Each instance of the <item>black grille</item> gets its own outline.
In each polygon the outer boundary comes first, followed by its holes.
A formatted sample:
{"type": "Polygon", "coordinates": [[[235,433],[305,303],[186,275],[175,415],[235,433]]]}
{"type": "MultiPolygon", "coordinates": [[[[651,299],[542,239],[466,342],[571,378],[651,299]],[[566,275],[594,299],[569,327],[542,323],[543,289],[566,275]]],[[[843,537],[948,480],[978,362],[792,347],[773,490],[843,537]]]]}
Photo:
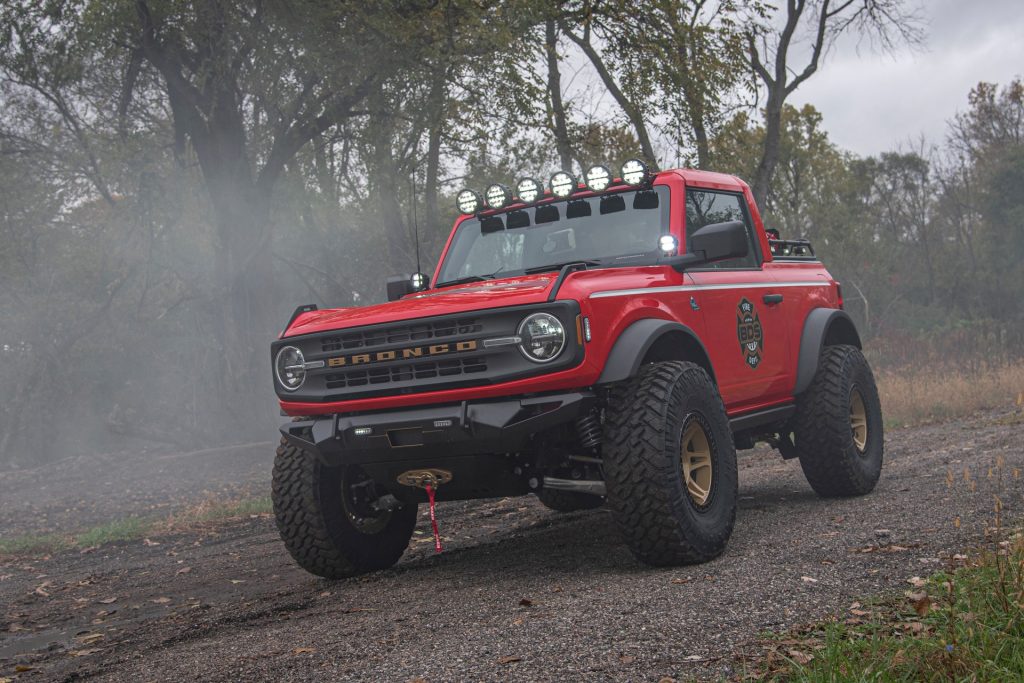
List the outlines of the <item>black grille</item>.
{"type": "Polygon", "coordinates": [[[487,372],[487,357],[468,357],[464,358],[423,362],[360,370],[356,370],[327,374],[325,378],[326,388],[330,390],[351,387],[358,387],[420,380],[424,380],[487,372]]]}
{"type": "Polygon", "coordinates": [[[484,328],[476,318],[461,318],[402,325],[375,330],[323,337],[321,341],[321,348],[324,353],[358,349],[367,349],[382,345],[439,339],[476,334],[484,328]]]}

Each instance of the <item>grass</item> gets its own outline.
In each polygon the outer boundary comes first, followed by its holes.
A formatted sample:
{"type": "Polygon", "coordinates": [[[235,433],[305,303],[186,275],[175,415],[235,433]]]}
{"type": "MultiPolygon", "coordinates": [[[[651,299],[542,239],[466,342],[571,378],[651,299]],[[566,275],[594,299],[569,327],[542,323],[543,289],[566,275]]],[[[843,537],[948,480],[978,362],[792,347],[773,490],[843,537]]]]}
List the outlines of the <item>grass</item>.
{"type": "Polygon", "coordinates": [[[876,377],[887,425],[902,426],[969,415],[985,409],[1020,407],[1024,404],[1024,362],[968,371],[955,369],[937,370],[934,365],[918,368],[878,371],[876,377]]]}
{"type": "Polygon", "coordinates": [[[87,528],[71,534],[57,534],[53,533],[31,534],[8,538],[0,538],[0,556],[17,556],[46,554],[62,550],[91,548],[110,543],[141,540],[148,537],[185,532],[235,519],[268,514],[272,512],[272,504],[269,496],[222,501],[208,499],[161,519],[149,519],[132,516],[87,528]]]}
{"type": "Polygon", "coordinates": [[[1009,539],[996,542],[969,558],[955,555],[949,569],[919,581],[904,595],[865,605],[851,604],[850,616],[841,622],[830,622],[772,638],[768,652],[747,677],[761,680],[841,683],[851,681],[1024,681],[1024,538],[1018,533],[1009,539]]]}

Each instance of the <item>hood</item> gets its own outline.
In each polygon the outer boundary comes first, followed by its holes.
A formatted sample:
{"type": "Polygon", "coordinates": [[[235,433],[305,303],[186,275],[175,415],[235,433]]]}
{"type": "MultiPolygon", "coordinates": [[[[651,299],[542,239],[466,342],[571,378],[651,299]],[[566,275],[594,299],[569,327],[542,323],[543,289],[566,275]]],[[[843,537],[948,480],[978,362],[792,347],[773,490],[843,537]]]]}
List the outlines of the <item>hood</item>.
{"type": "Polygon", "coordinates": [[[397,301],[363,307],[319,310],[301,314],[283,334],[281,338],[355,327],[502,307],[539,303],[544,301],[557,273],[545,273],[453,286],[409,296],[397,301]]]}

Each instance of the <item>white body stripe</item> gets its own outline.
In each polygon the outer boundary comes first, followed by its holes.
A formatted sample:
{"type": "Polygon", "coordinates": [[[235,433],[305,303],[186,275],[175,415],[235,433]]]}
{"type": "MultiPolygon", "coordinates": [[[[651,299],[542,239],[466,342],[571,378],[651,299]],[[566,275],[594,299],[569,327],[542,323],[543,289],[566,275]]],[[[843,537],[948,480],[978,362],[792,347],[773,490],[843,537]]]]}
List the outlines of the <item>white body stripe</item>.
{"type": "Polygon", "coordinates": [[[704,284],[656,287],[622,290],[611,290],[596,292],[590,295],[590,298],[600,298],[649,294],[655,294],[675,292],[689,292],[713,290],[747,289],[758,288],[811,287],[831,286],[832,282],[812,281],[805,282],[763,282],[744,284],[704,284]]]}

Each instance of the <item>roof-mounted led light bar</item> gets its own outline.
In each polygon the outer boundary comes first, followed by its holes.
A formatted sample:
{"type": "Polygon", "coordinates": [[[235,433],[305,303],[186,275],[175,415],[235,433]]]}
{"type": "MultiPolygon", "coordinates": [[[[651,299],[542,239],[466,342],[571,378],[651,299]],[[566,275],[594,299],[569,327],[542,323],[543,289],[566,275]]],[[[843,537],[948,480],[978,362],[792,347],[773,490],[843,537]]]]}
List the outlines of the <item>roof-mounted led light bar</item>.
{"type": "MultiPolygon", "coordinates": [[[[531,204],[544,198],[544,187],[539,181],[532,177],[527,176],[520,179],[516,184],[514,196],[511,189],[499,183],[488,186],[483,196],[470,189],[464,189],[457,194],[456,201],[459,211],[467,216],[481,212],[485,207],[494,210],[502,209],[518,201],[524,204],[531,204]]],[[[583,178],[585,187],[593,193],[603,192],[615,184],[622,184],[635,187],[647,186],[653,177],[647,164],[638,159],[629,159],[621,167],[620,183],[616,183],[609,168],[600,164],[592,166],[586,170],[583,178]]],[[[551,194],[555,197],[563,199],[570,197],[580,190],[577,178],[570,172],[562,170],[555,173],[549,179],[551,194]]]]}

